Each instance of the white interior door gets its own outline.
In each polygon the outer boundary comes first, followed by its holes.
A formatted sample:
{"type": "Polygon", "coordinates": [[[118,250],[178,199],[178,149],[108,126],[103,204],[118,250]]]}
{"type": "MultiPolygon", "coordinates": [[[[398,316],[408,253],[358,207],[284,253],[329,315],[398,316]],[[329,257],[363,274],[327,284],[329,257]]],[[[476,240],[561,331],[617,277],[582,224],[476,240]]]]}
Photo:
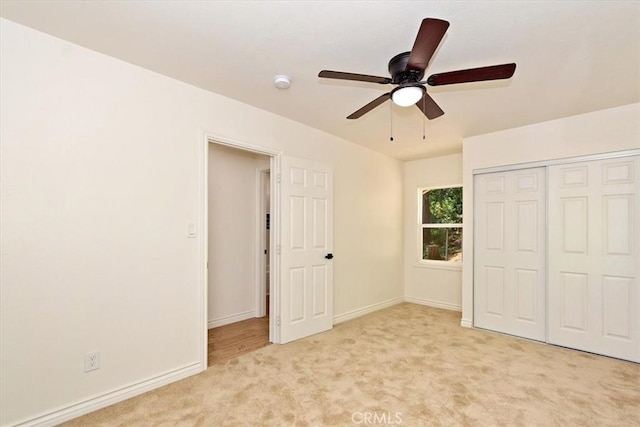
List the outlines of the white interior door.
{"type": "Polygon", "coordinates": [[[333,272],[331,254],[333,246],[333,174],[330,166],[326,164],[283,156],[281,166],[282,225],[281,256],[280,331],[280,342],[284,343],[327,330],[333,327],[333,272]]]}
{"type": "Polygon", "coordinates": [[[554,166],[549,167],[549,342],[555,344],[640,362],[640,180],[640,156],[554,166]]]}
{"type": "Polygon", "coordinates": [[[545,285],[545,168],[532,168],[522,170],[484,174],[475,176],[474,198],[474,326],[542,341],[546,339],[545,285]]]}

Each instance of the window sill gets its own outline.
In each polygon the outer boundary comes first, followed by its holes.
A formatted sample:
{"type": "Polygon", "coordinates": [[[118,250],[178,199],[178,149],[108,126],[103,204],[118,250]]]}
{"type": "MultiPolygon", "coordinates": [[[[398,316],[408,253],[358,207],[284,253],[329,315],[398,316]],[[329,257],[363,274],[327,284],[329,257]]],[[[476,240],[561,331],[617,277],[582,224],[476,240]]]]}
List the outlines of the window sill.
{"type": "Polygon", "coordinates": [[[462,263],[460,262],[452,263],[454,262],[438,261],[419,261],[413,265],[417,268],[440,269],[445,270],[462,271],[462,263]]]}

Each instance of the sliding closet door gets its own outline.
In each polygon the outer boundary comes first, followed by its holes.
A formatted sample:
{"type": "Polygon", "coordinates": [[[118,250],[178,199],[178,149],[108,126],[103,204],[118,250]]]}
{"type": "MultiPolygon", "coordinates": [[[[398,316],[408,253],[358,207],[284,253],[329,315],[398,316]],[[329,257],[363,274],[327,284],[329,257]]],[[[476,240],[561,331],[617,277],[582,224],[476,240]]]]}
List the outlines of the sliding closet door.
{"type": "Polygon", "coordinates": [[[640,156],[612,159],[549,167],[549,308],[549,343],[640,362],[640,156]]]}
{"type": "Polygon", "coordinates": [[[542,341],[546,339],[545,279],[545,168],[534,168],[514,171],[477,175],[475,179],[474,198],[474,326],[542,341]]]}

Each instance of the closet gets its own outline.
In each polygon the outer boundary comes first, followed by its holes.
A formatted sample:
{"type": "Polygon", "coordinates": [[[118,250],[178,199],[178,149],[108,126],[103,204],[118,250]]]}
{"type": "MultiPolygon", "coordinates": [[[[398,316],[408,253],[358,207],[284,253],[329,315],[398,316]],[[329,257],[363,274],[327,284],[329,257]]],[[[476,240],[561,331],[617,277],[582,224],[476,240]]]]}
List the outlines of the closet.
{"type": "Polygon", "coordinates": [[[476,174],[474,178],[474,326],[558,345],[639,362],[640,356],[640,154],[596,160],[556,163],[540,167],[476,174]]]}

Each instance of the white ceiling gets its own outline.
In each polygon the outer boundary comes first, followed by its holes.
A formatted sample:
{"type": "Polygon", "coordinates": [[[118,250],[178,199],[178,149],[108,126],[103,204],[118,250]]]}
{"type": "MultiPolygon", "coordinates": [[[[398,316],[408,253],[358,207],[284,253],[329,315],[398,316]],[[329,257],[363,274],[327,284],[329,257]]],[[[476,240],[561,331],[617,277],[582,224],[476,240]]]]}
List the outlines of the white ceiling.
{"type": "Polygon", "coordinates": [[[0,13],[3,17],[157,72],[289,118],[405,161],[460,151],[462,138],[640,101],[640,2],[632,1],[223,1],[1,1],[0,13]],[[402,108],[386,103],[356,121],[344,117],[385,92],[391,87],[367,83],[320,79],[316,75],[323,69],[386,76],[388,60],[398,53],[411,49],[421,21],[425,16],[446,19],[451,25],[425,74],[511,62],[517,63],[516,75],[509,80],[427,88],[446,115],[426,123],[427,141],[422,141],[423,115],[416,107],[402,108]],[[277,73],[292,76],[293,86],[287,91],[275,89],[272,80],[277,73]],[[393,117],[393,142],[389,141],[391,113],[393,117]]]}

